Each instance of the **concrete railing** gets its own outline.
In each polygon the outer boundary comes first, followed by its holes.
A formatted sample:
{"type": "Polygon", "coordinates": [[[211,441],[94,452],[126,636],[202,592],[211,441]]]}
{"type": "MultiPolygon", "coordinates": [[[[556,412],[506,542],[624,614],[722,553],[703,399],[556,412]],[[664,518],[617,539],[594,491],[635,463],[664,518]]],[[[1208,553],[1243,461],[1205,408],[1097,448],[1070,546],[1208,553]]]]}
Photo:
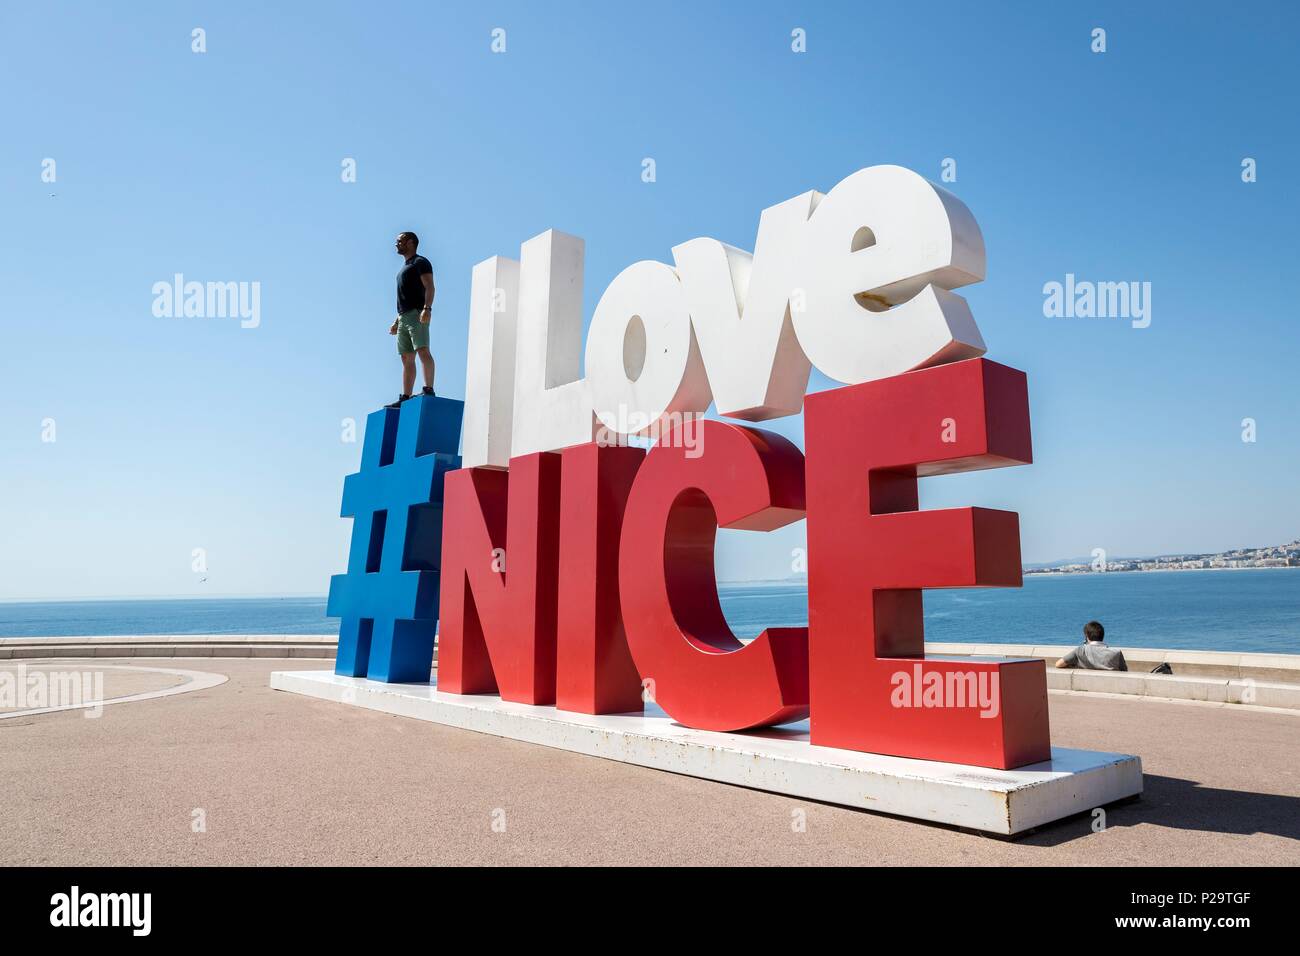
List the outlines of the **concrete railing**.
{"type": "Polygon", "coordinates": [[[1243,704],[1300,711],[1300,685],[1242,679],[1146,674],[1139,672],[1114,672],[1048,668],[1047,677],[1049,690],[1131,695],[1143,697],[1225,704],[1243,704]]]}
{"type": "MultiPolygon", "coordinates": [[[[1168,663],[1176,676],[1195,677],[1217,677],[1300,684],[1300,654],[1276,654],[1137,648],[1114,645],[1122,651],[1131,672],[1149,672],[1159,663],[1168,663]]],[[[1034,657],[1046,660],[1050,667],[1077,645],[1043,645],[926,643],[927,654],[982,655],[1013,657],[1034,657]]]]}
{"type": "Polygon", "coordinates": [[[1262,706],[1300,711],[1300,655],[1194,651],[1121,647],[1130,670],[1123,672],[1055,668],[1054,663],[1075,645],[1046,646],[927,643],[926,653],[961,656],[972,655],[1039,658],[1046,661],[1048,690],[1117,694],[1166,699],[1262,706]],[[1173,675],[1151,674],[1150,670],[1160,663],[1169,663],[1173,675]]]}
{"type": "MultiPolygon", "coordinates": [[[[927,654],[1041,658],[1047,662],[1048,687],[1052,690],[1115,694],[1225,704],[1249,704],[1300,711],[1300,655],[1168,650],[1121,647],[1131,670],[1126,673],[1054,668],[1054,662],[1070,650],[1070,645],[1041,645],[926,643],[927,654]],[[1148,673],[1159,663],[1169,663],[1175,672],[1172,676],[1148,673]]],[[[0,637],[0,659],[99,658],[294,658],[333,660],[338,640],[335,635],[142,635],[132,636],[62,637],[0,637]]]]}
{"type": "Polygon", "coordinates": [[[194,657],[234,657],[334,659],[338,638],[334,635],[140,635],[134,636],[54,637],[0,637],[0,660],[76,657],[132,657],[155,658],[194,657]]]}

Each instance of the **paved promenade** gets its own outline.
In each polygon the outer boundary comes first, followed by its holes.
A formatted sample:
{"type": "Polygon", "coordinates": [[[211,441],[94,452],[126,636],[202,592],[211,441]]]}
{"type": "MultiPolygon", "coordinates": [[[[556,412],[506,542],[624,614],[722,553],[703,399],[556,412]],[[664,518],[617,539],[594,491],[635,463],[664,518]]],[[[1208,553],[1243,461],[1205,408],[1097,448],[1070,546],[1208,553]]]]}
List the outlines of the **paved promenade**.
{"type": "MultiPolygon", "coordinates": [[[[89,662],[58,661],[60,668],[107,665],[184,668],[227,675],[220,686],[104,707],[98,719],[71,712],[0,718],[0,863],[82,865],[147,864],[856,864],[1217,865],[1300,864],[1300,714],[1088,694],[1051,694],[1052,739],[1056,745],[1137,753],[1147,774],[1143,800],[1109,810],[1104,832],[1094,832],[1089,816],[1064,821],[1013,842],[649,770],[272,691],[267,684],[271,670],[312,668],[316,662],[267,659],[101,660],[89,662]]],[[[176,682],[139,678],[134,689],[176,682]]]]}

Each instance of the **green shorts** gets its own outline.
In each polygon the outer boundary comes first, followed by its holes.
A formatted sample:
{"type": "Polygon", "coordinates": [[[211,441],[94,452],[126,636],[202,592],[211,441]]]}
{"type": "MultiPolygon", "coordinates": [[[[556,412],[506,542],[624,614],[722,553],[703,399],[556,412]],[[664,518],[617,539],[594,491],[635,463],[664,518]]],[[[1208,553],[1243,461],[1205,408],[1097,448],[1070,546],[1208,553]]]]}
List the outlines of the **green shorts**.
{"type": "Polygon", "coordinates": [[[418,348],[428,348],[429,342],[430,324],[424,324],[420,322],[420,309],[414,309],[401,314],[398,318],[397,347],[399,354],[407,354],[415,352],[418,348]]]}

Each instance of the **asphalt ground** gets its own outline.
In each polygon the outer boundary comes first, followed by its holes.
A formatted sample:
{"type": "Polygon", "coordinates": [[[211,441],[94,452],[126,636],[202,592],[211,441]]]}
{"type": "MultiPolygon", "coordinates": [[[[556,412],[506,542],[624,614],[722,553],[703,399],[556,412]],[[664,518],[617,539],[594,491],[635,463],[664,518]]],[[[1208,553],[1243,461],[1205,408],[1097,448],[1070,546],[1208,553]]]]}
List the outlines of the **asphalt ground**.
{"type": "MultiPolygon", "coordinates": [[[[1107,810],[1103,829],[1087,814],[1009,840],[709,782],[275,691],[268,687],[270,671],[315,669],[324,663],[302,659],[59,660],[59,667],[111,664],[213,671],[230,677],[218,687],[105,707],[96,719],[74,711],[0,719],[0,863],[66,865],[497,864],[765,865],[877,864],[998,865],[1251,865],[1300,863],[1300,714],[1081,694],[1050,694],[1054,745],[1140,754],[1146,775],[1143,799],[1107,810]]],[[[117,675],[115,685],[137,691],[174,682],[117,675]]]]}

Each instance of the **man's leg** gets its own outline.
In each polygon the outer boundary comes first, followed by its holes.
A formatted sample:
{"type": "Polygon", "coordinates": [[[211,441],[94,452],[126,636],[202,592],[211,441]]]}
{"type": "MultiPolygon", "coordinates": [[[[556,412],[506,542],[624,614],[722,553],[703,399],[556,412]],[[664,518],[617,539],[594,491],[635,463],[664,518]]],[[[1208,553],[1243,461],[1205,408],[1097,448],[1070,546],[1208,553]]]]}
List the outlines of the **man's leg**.
{"type": "MultiPolygon", "coordinates": [[[[434,384],[435,368],[435,363],[432,358],[430,350],[426,345],[417,349],[416,354],[419,358],[422,368],[423,376],[423,380],[426,387],[432,389],[434,384]]],[[[412,387],[414,382],[414,378],[412,373],[412,387]]]]}
{"type": "Polygon", "coordinates": [[[416,379],[415,358],[415,353],[411,352],[405,352],[400,354],[402,365],[402,376],[403,384],[401,394],[409,396],[413,393],[414,384],[416,379]]]}

